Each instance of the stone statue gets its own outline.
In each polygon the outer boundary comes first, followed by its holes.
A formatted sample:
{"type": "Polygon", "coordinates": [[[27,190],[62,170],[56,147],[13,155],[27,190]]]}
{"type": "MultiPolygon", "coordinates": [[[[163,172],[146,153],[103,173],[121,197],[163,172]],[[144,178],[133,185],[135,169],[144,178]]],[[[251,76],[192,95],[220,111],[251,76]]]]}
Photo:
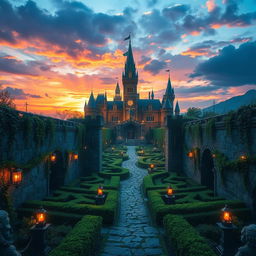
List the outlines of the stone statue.
{"type": "Polygon", "coordinates": [[[13,244],[12,235],[12,230],[9,221],[9,217],[7,212],[3,210],[0,210],[0,255],[3,256],[20,256],[22,255],[18,252],[13,244]]]}
{"type": "Polygon", "coordinates": [[[252,225],[246,226],[244,227],[241,232],[241,240],[243,243],[247,243],[245,245],[239,248],[237,254],[234,256],[255,256],[256,254],[256,225],[254,224],[250,224],[252,225]]]}

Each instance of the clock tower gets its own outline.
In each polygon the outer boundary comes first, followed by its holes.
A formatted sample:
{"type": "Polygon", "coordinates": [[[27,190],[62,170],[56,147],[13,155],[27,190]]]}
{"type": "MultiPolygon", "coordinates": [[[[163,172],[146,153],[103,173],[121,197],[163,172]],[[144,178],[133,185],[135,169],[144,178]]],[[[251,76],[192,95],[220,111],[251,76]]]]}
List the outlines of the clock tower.
{"type": "Polygon", "coordinates": [[[123,55],[127,57],[126,59],[124,71],[122,75],[123,89],[123,100],[124,120],[137,120],[137,101],[139,97],[137,91],[138,78],[138,74],[134,61],[131,44],[131,40],[129,38],[129,46],[128,51],[123,55]]]}

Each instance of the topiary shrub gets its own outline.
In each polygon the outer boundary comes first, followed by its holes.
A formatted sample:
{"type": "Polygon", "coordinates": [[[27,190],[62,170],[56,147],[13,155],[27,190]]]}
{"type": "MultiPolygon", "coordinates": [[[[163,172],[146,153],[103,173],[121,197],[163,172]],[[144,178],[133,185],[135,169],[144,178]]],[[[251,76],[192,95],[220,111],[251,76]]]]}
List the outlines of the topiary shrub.
{"type": "Polygon", "coordinates": [[[50,252],[49,256],[89,256],[94,255],[99,241],[100,236],[100,232],[102,224],[102,218],[98,216],[84,216],[81,221],[79,221],[67,236],[63,240],[60,245],[57,246],[54,250],[50,252]]]}
{"type": "Polygon", "coordinates": [[[165,230],[168,243],[173,245],[176,255],[183,256],[217,256],[214,252],[209,246],[204,238],[199,235],[199,234],[183,217],[175,215],[167,214],[169,215],[165,216],[163,222],[165,230]]]}

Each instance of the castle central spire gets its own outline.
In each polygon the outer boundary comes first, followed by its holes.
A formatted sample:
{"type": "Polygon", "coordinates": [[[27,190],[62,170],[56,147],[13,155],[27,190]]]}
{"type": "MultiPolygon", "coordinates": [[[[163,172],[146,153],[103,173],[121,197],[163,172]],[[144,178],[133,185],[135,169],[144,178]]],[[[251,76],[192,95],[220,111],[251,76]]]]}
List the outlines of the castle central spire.
{"type": "Polygon", "coordinates": [[[131,42],[131,38],[129,38],[129,44],[128,51],[123,55],[127,57],[126,59],[125,66],[123,74],[123,77],[132,79],[136,79],[138,77],[138,73],[137,73],[135,64],[132,49],[131,42]]]}

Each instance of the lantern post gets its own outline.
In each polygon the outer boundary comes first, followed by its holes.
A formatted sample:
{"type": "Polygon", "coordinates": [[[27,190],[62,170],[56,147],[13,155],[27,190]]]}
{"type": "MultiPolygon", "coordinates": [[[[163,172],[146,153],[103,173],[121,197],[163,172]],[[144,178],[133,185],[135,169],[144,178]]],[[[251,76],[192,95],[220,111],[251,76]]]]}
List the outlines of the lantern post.
{"type": "Polygon", "coordinates": [[[149,175],[150,174],[154,172],[153,171],[155,170],[155,165],[154,164],[150,164],[148,170],[149,175]]]}
{"type": "Polygon", "coordinates": [[[47,250],[45,240],[45,234],[48,229],[50,226],[49,222],[48,224],[47,221],[47,212],[42,206],[41,208],[35,211],[35,216],[34,216],[36,221],[35,225],[30,229],[31,233],[31,245],[29,249],[29,252],[32,254],[30,255],[42,256],[46,256],[47,254],[47,250]]]}
{"type": "Polygon", "coordinates": [[[106,194],[104,194],[103,187],[104,186],[99,186],[97,190],[97,195],[95,197],[95,201],[96,205],[100,205],[104,204],[106,198],[106,194]]]}
{"type": "Polygon", "coordinates": [[[173,189],[171,186],[168,186],[167,191],[166,189],[166,194],[164,196],[164,200],[166,204],[174,204],[175,202],[175,197],[173,189]]]}
{"type": "Polygon", "coordinates": [[[56,153],[52,153],[50,156],[50,158],[51,162],[55,162],[57,157],[56,158],[56,153]]]}
{"type": "Polygon", "coordinates": [[[11,173],[11,184],[15,185],[17,187],[22,182],[22,178],[23,170],[19,168],[14,170],[11,173]]]}
{"type": "Polygon", "coordinates": [[[194,156],[194,153],[191,151],[187,153],[187,155],[191,160],[194,156]]]}
{"type": "Polygon", "coordinates": [[[74,160],[78,160],[79,156],[77,152],[76,152],[74,153],[73,154],[73,158],[74,160]]]}
{"type": "Polygon", "coordinates": [[[232,213],[230,209],[229,209],[227,205],[225,205],[225,206],[221,211],[221,222],[218,222],[217,225],[222,231],[221,240],[220,239],[220,244],[217,248],[221,256],[234,256],[236,251],[236,247],[234,241],[234,230],[238,228],[232,223],[232,213]]]}

